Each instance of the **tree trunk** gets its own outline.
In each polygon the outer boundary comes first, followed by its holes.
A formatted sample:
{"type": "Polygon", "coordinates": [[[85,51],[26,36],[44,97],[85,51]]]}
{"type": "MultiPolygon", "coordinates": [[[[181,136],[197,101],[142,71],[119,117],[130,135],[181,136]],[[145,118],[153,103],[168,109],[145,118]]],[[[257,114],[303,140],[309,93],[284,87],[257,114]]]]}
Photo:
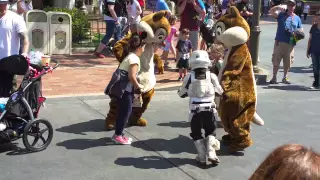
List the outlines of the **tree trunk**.
{"type": "Polygon", "coordinates": [[[33,9],[43,10],[44,7],[43,0],[32,0],[33,9]]]}
{"type": "Polygon", "coordinates": [[[54,0],[54,6],[57,7],[62,8],[66,8],[71,9],[75,7],[75,0],[54,0]]]}

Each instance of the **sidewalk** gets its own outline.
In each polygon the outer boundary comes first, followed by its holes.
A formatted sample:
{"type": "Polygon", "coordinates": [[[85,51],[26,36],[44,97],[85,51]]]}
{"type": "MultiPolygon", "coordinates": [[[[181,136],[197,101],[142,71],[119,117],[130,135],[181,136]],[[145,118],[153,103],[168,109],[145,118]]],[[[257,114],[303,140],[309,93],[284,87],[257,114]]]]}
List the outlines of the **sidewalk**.
{"type": "MultiPolygon", "coordinates": [[[[99,59],[95,58],[92,54],[88,53],[82,53],[84,54],[66,55],[55,55],[51,57],[60,61],[61,66],[56,69],[52,74],[49,74],[43,78],[43,94],[48,97],[49,96],[61,96],[84,95],[94,95],[103,94],[104,89],[108,83],[114,71],[118,64],[114,57],[108,57],[104,59],[99,59]]],[[[161,75],[156,74],[157,82],[156,88],[165,88],[173,86],[177,86],[181,84],[181,82],[177,81],[178,74],[173,69],[165,70],[165,74],[161,75]]]]}
{"type": "MultiPolygon", "coordinates": [[[[77,53],[73,55],[54,55],[52,58],[58,59],[60,61],[61,65],[58,69],[54,71],[52,75],[48,75],[44,77],[43,82],[43,94],[48,97],[64,96],[87,95],[94,95],[103,94],[104,89],[109,81],[113,72],[117,66],[119,64],[114,57],[108,57],[104,59],[99,59],[95,58],[92,53],[77,53]]],[[[157,82],[156,88],[165,88],[174,86],[178,86],[182,83],[177,81],[178,74],[173,69],[165,70],[165,74],[161,75],[156,74],[157,82]]],[[[276,22],[271,18],[261,18],[261,24],[273,24],[276,22]]],[[[179,27],[180,26],[180,22],[177,22],[176,26],[179,27]]],[[[161,49],[156,53],[161,55],[161,49]]],[[[169,59],[173,58],[170,52],[169,59]]]]}

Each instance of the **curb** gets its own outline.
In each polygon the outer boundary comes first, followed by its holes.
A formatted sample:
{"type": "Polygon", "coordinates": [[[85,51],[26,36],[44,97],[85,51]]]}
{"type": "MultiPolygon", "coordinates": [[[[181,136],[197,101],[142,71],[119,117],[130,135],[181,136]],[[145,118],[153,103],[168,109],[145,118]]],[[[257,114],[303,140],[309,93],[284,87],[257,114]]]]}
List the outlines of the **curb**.
{"type": "MultiPolygon", "coordinates": [[[[48,99],[62,98],[73,97],[83,97],[98,96],[102,96],[106,95],[102,92],[100,93],[91,93],[75,94],[59,95],[51,95],[45,97],[48,99]]],[[[167,90],[166,89],[170,91],[171,90],[177,88],[181,86],[181,83],[174,83],[174,84],[158,86],[157,88],[157,86],[153,89],[161,91],[167,90]]]]}
{"type": "Polygon", "coordinates": [[[72,53],[92,53],[96,50],[95,49],[94,47],[75,47],[77,48],[72,48],[72,53]]]}
{"type": "Polygon", "coordinates": [[[77,67],[65,66],[61,65],[63,66],[61,66],[56,70],[60,70],[75,69],[81,69],[96,68],[106,68],[104,69],[108,68],[112,68],[110,69],[116,68],[119,66],[117,65],[100,65],[88,66],[84,66],[80,67],[82,66],[77,67]]]}

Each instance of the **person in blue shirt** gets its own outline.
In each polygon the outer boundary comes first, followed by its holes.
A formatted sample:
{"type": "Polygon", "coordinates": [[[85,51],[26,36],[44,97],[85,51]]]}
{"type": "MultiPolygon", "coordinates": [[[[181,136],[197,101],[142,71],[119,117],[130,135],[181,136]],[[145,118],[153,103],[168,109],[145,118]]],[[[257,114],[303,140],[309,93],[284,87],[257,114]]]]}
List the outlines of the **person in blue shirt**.
{"type": "Polygon", "coordinates": [[[277,31],[275,39],[275,44],[272,61],[273,63],[273,76],[271,80],[270,79],[270,84],[277,84],[277,75],[282,58],[283,60],[284,75],[282,81],[282,82],[286,84],[291,84],[287,76],[290,68],[293,61],[293,55],[295,44],[296,46],[295,32],[299,31],[303,31],[301,20],[294,12],[296,4],[295,0],[288,0],[287,5],[287,9],[284,9],[283,6],[276,6],[271,9],[270,12],[273,17],[277,18],[278,24],[277,31]],[[281,11],[278,14],[277,11],[281,11]]]}
{"type": "Polygon", "coordinates": [[[320,87],[320,24],[318,24],[320,23],[312,25],[312,26],[309,32],[310,34],[308,44],[307,52],[307,56],[309,59],[311,55],[313,65],[314,79],[314,80],[313,84],[311,88],[314,88],[319,89],[320,87]]]}
{"type": "Polygon", "coordinates": [[[155,9],[156,11],[157,12],[162,10],[166,10],[170,11],[170,10],[166,2],[164,1],[166,0],[157,0],[155,9]]]}

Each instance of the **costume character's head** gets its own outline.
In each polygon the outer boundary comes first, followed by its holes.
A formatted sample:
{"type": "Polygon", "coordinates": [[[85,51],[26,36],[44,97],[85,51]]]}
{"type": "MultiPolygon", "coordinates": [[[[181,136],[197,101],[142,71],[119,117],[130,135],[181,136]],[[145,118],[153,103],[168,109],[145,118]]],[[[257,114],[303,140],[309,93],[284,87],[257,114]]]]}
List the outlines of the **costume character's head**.
{"type": "Polygon", "coordinates": [[[249,39],[250,35],[250,27],[244,18],[242,18],[236,7],[232,6],[227,13],[219,19],[216,25],[216,41],[223,44],[228,50],[224,58],[223,64],[218,77],[221,85],[224,91],[223,97],[217,102],[219,109],[219,114],[225,130],[229,134],[222,137],[223,140],[227,145],[230,152],[234,152],[242,150],[252,145],[252,141],[250,137],[250,122],[257,122],[259,117],[262,123],[264,121],[256,114],[256,101],[257,97],[255,77],[253,72],[252,59],[248,47],[246,43],[249,39]]]}
{"type": "Polygon", "coordinates": [[[232,47],[246,43],[249,40],[250,36],[250,29],[249,25],[246,20],[242,17],[236,7],[232,6],[231,8],[230,6],[229,12],[223,16],[217,21],[215,30],[216,34],[216,41],[217,41],[224,44],[224,46],[229,48],[232,47]]]}
{"type": "Polygon", "coordinates": [[[197,51],[193,51],[190,57],[189,61],[189,65],[192,71],[193,70],[200,68],[202,68],[209,69],[207,68],[211,67],[211,62],[208,55],[207,51],[201,50],[195,50],[197,51]]]}
{"type": "Polygon", "coordinates": [[[169,22],[167,18],[165,17],[167,16],[169,12],[167,11],[159,11],[159,12],[151,14],[148,15],[143,17],[140,22],[144,22],[148,24],[152,30],[153,34],[150,33],[146,39],[146,42],[149,43],[155,43],[159,44],[163,42],[170,33],[171,27],[169,22]]]}
{"type": "MultiPolygon", "coordinates": [[[[151,14],[144,16],[140,22],[137,26],[137,32],[138,34],[143,32],[147,32],[147,36],[144,41],[148,44],[154,44],[152,43],[158,44],[162,43],[170,33],[171,26],[170,26],[169,22],[166,17],[169,13],[166,11],[159,11],[159,12],[151,14]]],[[[120,62],[127,56],[128,52],[126,52],[126,49],[128,49],[128,42],[131,36],[131,33],[128,33],[126,37],[120,40],[114,45],[113,52],[117,60],[120,62]]]]}

